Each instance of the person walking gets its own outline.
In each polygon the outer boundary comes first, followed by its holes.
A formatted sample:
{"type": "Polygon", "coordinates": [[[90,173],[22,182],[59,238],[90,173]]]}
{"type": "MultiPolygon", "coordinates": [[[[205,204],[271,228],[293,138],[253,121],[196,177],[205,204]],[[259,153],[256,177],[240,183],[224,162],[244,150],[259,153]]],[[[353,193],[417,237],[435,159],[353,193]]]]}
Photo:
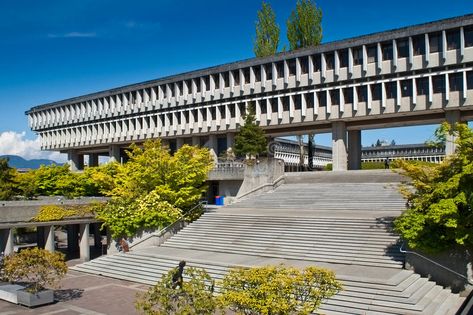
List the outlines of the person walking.
{"type": "Polygon", "coordinates": [[[186,262],[184,261],[180,261],[178,266],[176,267],[172,277],[172,288],[175,289],[178,287],[182,289],[183,279],[183,275],[184,267],[186,266],[186,262]]]}
{"type": "Polygon", "coordinates": [[[390,167],[390,161],[389,157],[386,157],[384,163],[384,165],[385,169],[389,169],[390,167]]]}

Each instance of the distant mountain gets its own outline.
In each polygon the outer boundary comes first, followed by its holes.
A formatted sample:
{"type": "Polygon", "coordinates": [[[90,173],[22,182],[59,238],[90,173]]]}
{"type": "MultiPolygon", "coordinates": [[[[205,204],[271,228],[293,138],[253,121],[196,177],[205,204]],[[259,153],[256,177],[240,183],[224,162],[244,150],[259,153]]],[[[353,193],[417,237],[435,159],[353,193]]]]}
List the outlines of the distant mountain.
{"type": "Polygon", "coordinates": [[[13,155],[0,155],[0,159],[3,158],[8,158],[9,162],[9,166],[15,168],[23,168],[36,169],[40,167],[42,165],[49,165],[53,164],[62,165],[62,163],[58,163],[54,161],[47,159],[37,159],[27,160],[19,156],[13,155]]]}

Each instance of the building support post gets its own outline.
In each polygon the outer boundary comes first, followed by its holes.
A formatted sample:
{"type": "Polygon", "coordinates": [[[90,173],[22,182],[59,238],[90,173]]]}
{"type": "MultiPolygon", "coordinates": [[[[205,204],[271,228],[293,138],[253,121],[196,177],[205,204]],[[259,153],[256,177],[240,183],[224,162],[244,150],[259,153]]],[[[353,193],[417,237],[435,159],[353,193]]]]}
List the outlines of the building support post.
{"type": "Polygon", "coordinates": [[[235,133],[229,132],[229,134],[228,132],[226,136],[227,138],[227,149],[231,147],[233,150],[234,143],[235,133]]]}
{"type": "Polygon", "coordinates": [[[347,138],[346,126],[345,122],[333,122],[332,125],[332,171],[346,171],[347,169],[347,138]]]}
{"type": "Polygon", "coordinates": [[[44,248],[49,251],[52,252],[56,251],[55,250],[55,239],[54,226],[52,225],[50,226],[45,226],[44,229],[44,240],[45,240],[44,244],[44,248]]]}
{"type": "Polygon", "coordinates": [[[208,147],[213,158],[215,163],[217,163],[218,159],[217,152],[218,148],[217,147],[217,136],[212,134],[210,135],[209,136],[207,144],[206,142],[206,147],[208,147]]]}
{"type": "Polygon", "coordinates": [[[89,161],[88,166],[91,167],[97,167],[99,164],[99,155],[96,153],[90,153],[89,156],[89,161]]]}
{"type": "Polygon", "coordinates": [[[13,227],[8,229],[4,229],[0,230],[0,253],[3,252],[5,256],[6,255],[11,255],[14,251],[14,231],[13,227]]]}
{"type": "Polygon", "coordinates": [[[78,154],[78,152],[74,150],[69,150],[68,153],[68,164],[70,165],[70,169],[71,171],[75,171],[82,170],[84,167],[84,156],[80,154],[78,154]]]}
{"type": "Polygon", "coordinates": [[[116,162],[121,163],[120,151],[120,147],[117,145],[111,145],[109,148],[109,152],[110,162],[116,162]]]}
{"type": "Polygon", "coordinates": [[[308,170],[311,171],[314,169],[314,165],[313,161],[314,155],[314,150],[315,146],[314,139],[314,134],[308,134],[308,170]]]}
{"type": "Polygon", "coordinates": [[[176,141],[176,150],[179,150],[184,144],[184,138],[177,138],[176,141]]]}
{"type": "Polygon", "coordinates": [[[85,262],[90,260],[90,255],[89,234],[89,224],[87,223],[85,224],[80,224],[80,259],[85,262]]]}
{"type": "Polygon", "coordinates": [[[352,130],[348,131],[348,169],[351,170],[360,170],[361,168],[361,156],[362,152],[361,137],[361,130],[352,130]]]}
{"type": "MultiPolygon", "coordinates": [[[[446,138],[445,149],[446,156],[448,156],[454,154],[457,146],[456,143],[456,136],[453,134],[447,134],[446,138]]],[[[446,111],[446,120],[449,124],[453,126],[458,123],[460,123],[460,111],[456,110],[452,110],[454,111],[446,111]]]]}

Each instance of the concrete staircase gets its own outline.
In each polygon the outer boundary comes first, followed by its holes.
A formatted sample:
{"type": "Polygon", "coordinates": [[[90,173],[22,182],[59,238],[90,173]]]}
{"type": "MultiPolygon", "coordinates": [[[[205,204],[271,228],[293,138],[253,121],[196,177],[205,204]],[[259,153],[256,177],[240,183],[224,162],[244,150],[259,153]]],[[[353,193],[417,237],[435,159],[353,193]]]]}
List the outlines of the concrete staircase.
{"type": "Polygon", "coordinates": [[[325,314],[455,314],[463,302],[463,298],[410,271],[402,269],[403,256],[399,250],[398,237],[391,231],[392,219],[402,212],[405,202],[398,192],[399,176],[387,171],[344,172],[342,173],[310,173],[288,174],[286,183],[273,192],[251,197],[230,206],[211,210],[160,246],[136,250],[129,253],[103,257],[72,267],[76,270],[152,285],[160,279],[161,275],[177,265],[180,260],[186,260],[189,266],[205,268],[214,279],[221,279],[231,266],[255,266],[281,263],[301,267],[315,265],[332,269],[344,286],[344,290],[325,302],[319,311],[325,314]]]}

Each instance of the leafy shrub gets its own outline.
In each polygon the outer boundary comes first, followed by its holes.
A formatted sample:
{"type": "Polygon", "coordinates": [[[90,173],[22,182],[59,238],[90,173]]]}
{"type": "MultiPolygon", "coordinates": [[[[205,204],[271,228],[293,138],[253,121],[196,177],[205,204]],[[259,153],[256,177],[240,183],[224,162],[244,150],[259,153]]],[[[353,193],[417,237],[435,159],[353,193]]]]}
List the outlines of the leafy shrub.
{"type": "Polygon", "coordinates": [[[64,260],[64,254],[57,252],[53,253],[43,249],[35,248],[22,250],[20,253],[15,253],[4,258],[4,272],[9,281],[14,282],[25,282],[28,284],[27,289],[30,292],[35,293],[40,291],[47,286],[55,287],[59,281],[67,272],[67,266],[64,260]]]}
{"type": "Polygon", "coordinates": [[[32,221],[41,222],[53,221],[57,221],[72,217],[77,217],[94,216],[93,210],[95,206],[94,204],[90,205],[69,205],[65,206],[51,205],[41,206],[39,211],[37,215],[31,219],[32,221]]]}
{"type": "Polygon", "coordinates": [[[170,271],[162,277],[161,281],[151,288],[137,299],[135,306],[137,310],[146,315],[166,315],[170,314],[181,315],[207,315],[214,314],[217,304],[213,294],[213,282],[211,278],[205,270],[191,267],[184,270],[184,274],[189,280],[183,282],[182,288],[176,289],[172,289],[172,278],[175,271],[174,269],[170,271]]]}
{"type": "Polygon", "coordinates": [[[326,269],[315,267],[308,267],[302,270],[281,265],[249,268],[239,268],[231,269],[223,279],[221,293],[219,300],[222,307],[227,307],[240,314],[254,315],[261,314],[310,314],[318,308],[323,300],[332,296],[342,289],[341,284],[336,280],[333,272],[326,269]]]}

